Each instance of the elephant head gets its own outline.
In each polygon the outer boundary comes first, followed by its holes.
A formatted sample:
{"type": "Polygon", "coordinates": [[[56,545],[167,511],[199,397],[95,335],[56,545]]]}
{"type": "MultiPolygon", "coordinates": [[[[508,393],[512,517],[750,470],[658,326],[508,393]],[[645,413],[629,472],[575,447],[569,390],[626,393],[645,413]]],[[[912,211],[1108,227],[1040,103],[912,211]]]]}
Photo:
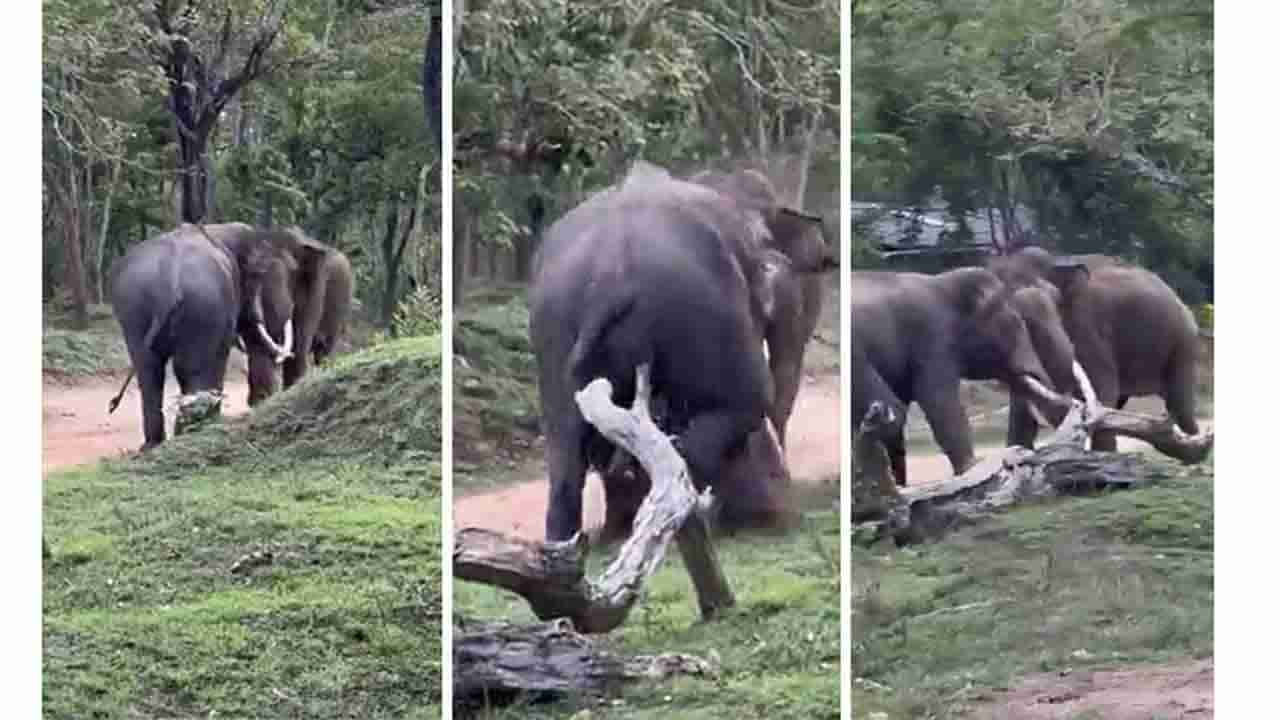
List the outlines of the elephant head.
{"type": "MultiPolygon", "coordinates": [[[[285,365],[284,386],[291,384],[288,369],[295,363],[302,362],[315,343],[315,324],[311,315],[321,311],[323,303],[311,302],[312,289],[319,284],[336,251],[308,237],[299,228],[257,229],[241,224],[208,227],[207,231],[222,240],[237,260],[241,281],[241,309],[237,328],[239,345],[248,357],[249,404],[254,407],[281,387],[280,370],[285,365]]],[[[349,266],[346,303],[350,303],[349,266]]]]}
{"type": "Polygon", "coordinates": [[[781,252],[790,261],[792,271],[798,273],[813,273],[829,271],[838,267],[838,251],[826,241],[823,222],[821,218],[787,206],[779,198],[774,186],[764,174],[755,170],[728,172],[703,171],[691,177],[691,182],[707,187],[728,198],[749,218],[763,247],[781,252]]]}
{"type": "Polygon", "coordinates": [[[1033,298],[1016,297],[1017,288],[1002,282],[994,273],[978,268],[968,268],[949,272],[940,276],[957,311],[961,326],[957,335],[964,377],[972,379],[992,379],[1002,381],[1014,392],[1033,401],[1033,408],[1041,414],[1038,420],[1047,425],[1046,415],[1056,415],[1064,411],[1064,404],[1051,389],[1053,383],[1038,351],[1027,322],[1019,310],[1021,303],[1030,305],[1033,298]]]}

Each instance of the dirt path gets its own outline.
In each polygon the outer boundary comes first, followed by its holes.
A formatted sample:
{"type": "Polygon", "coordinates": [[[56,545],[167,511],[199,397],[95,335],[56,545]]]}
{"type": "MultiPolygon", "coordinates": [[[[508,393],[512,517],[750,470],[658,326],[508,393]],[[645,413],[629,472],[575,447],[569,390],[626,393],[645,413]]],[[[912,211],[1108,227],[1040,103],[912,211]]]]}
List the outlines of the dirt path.
{"type": "MultiPolygon", "coordinates": [[[[788,428],[787,461],[796,482],[818,482],[840,472],[840,399],[838,374],[804,378],[788,428]]],[[[501,490],[459,498],[453,504],[454,528],[483,527],[533,539],[543,538],[547,488],[545,477],[535,476],[501,490]]],[[[603,522],[604,499],[601,484],[593,472],[588,478],[584,502],[584,527],[595,527],[603,522]]]]}
{"type": "Polygon", "coordinates": [[[1038,675],[1021,680],[1017,687],[998,693],[989,705],[972,716],[989,720],[1063,720],[1081,717],[1098,717],[1113,720],[1148,720],[1152,718],[1208,719],[1214,717],[1214,666],[1212,659],[1177,664],[1120,670],[1080,671],[1063,676],[1058,674],[1038,675]]]}
{"type": "MultiPolygon", "coordinates": [[[[87,463],[104,457],[120,455],[135,451],[142,445],[143,438],[140,397],[136,381],[131,384],[115,413],[108,415],[107,410],[109,401],[117,393],[124,378],[119,376],[68,384],[45,380],[43,384],[42,411],[43,433],[43,472],[87,463]]],[[[230,416],[247,412],[247,383],[241,370],[233,370],[228,373],[223,413],[230,416]]],[[[171,434],[178,389],[176,380],[171,375],[166,384],[165,409],[168,429],[171,434]]]]}

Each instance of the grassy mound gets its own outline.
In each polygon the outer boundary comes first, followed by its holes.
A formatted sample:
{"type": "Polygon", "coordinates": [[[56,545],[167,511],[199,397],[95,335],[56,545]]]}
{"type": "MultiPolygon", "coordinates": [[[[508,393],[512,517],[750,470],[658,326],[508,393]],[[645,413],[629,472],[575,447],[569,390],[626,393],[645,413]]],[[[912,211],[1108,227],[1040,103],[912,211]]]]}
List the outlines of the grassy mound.
{"type": "Polygon", "coordinates": [[[528,312],[522,295],[511,294],[501,303],[493,301],[460,312],[456,322],[454,349],[460,359],[454,366],[454,486],[462,491],[490,486],[502,482],[504,475],[528,458],[540,437],[535,365],[528,337],[528,312]]]}
{"type": "MultiPolygon", "coordinates": [[[[715,678],[681,678],[659,684],[639,683],[622,688],[604,702],[588,696],[551,703],[520,702],[504,708],[480,709],[477,718],[560,718],[627,719],[680,717],[710,720],[737,720],[744,718],[839,719],[840,618],[839,517],[834,511],[810,514],[805,527],[784,535],[742,534],[717,542],[717,553],[737,598],[737,606],[711,622],[701,622],[686,571],[673,548],[647,587],[647,596],[621,628],[597,639],[607,648],[622,655],[649,655],[666,652],[683,652],[718,662],[719,670],[715,678]]],[[[534,618],[523,600],[501,590],[470,583],[455,584],[455,607],[471,618],[500,618],[513,622],[534,622],[534,618]]],[[[602,553],[593,557],[591,573],[598,574],[608,558],[602,553]]]]}
{"type": "Polygon", "coordinates": [[[875,552],[853,547],[853,704],[860,719],[881,712],[890,717],[963,717],[994,688],[1009,687],[1016,678],[1033,673],[1164,662],[1173,659],[1211,657],[1213,652],[1213,465],[1189,468],[1160,462],[1152,470],[1163,477],[1158,485],[1140,490],[1050,501],[1021,507],[938,543],[905,550],[875,552]]]}
{"type": "Polygon", "coordinates": [[[368,718],[439,717],[441,646],[439,341],[423,338],[397,341],[343,359],[269,402],[247,419],[229,422],[172,440],[148,456],[53,474],[45,480],[44,533],[52,551],[44,572],[44,706],[49,717],[364,717],[368,718]]]}

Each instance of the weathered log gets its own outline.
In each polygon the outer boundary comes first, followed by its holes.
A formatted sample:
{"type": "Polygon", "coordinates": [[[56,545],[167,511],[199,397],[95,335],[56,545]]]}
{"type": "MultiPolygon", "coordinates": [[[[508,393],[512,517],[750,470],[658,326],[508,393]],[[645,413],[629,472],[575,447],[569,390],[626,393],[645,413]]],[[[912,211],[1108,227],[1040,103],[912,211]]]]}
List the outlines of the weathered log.
{"type": "Polygon", "coordinates": [[[630,411],[617,407],[611,400],[612,385],[601,377],[576,394],[576,400],[586,420],[596,426],[604,436],[636,457],[650,478],[655,479],[636,517],[632,534],[621,547],[616,558],[596,581],[584,575],[588,546],[582,535],[565,543],[542,543],[507,537],[491,531],[464,529],[455,536],[454,576],[501,587],[524,597],[540,620],[568,617],[580,632],[603,633],[619,627],[641,595],[645,581],[656,571],[672,538],[676,538],[697,595],[698,604],[704,618],[734,604],[733,594],[715,556],[704,514],[710,506],[710,494],[701,496],[694,490],[686,464],[665,434],[661,432],[649,414],[650,385],[647,365],[637,371],[636,397],[630,411]]]}
{"type": "Polygon", "coordinates": [[[624,658],[597,648],[591,639],[576,632],[566,619],[522,626],[503,623],[463,624],[456,628],[454,636],[454,695],[456,703],[501,704],[518,695],[555,695],[570,692],[604,692],[625,682],[641,680],[659,680],[676,675],[713,675],[717,670],[711,663],[693,656],[672,653],[624,658]]]}
{"type": "MultiPolygon", "coordinates": [[[[1186,463],[1202,462],[1213,448],[1212,430],[1192,437],[1178,429],[1170,420],[1101,406],[1083,369],[1077,363],[1075,370],[1084,400],[1065,398],[1042,386],[1032,386],[1047,401],[1070,405],[1066,416],[1045,444],[1036,450],[1013,446],[984,458],[964,472],[938,484],[904,489],[895,495],[881,492],[878,501],[882,510],[855,518],[855,537],[861,542],[874,542],[887,536],[902,544],[936,536],[960,524],[968,522],[1026,498],[1094,491],[1106,488],[1128,488],[1153,480],[1143,460],[1132,455],[1090,452],[1087,448],[1093,430],[1108,430],[1148,442],[1165,454],[1186,463]]],[[[882,428],[890,419],[868,412],[860,439],[873,438],[876,428],[882,428]]],[[[875,463],[873,444],[868,440],[868,456],[875,463]]],[[[867,484],[864,493],[875,489],[867,484]]]]}

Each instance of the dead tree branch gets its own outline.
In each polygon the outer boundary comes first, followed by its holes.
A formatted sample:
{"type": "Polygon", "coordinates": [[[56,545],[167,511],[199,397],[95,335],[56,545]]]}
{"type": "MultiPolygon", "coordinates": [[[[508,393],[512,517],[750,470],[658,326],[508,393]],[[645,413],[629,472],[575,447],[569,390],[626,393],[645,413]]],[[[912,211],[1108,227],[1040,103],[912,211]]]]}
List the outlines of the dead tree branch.
{"type": "Polygon", "coordinates": [[[501,587],[523,596],[540,619],[548,620],[567,616],[581,632],[602,633],[619,627],[641,595],[646,580],[655,572],[674,536],[696,590],[699,607],[705,618],[734,603],[734,597],[716,557],[705,516],[710,497],[700,497],[692,485],[687,466],[666,435],[657,426],[648,412],[651,390],[647,366],[637,370],[636,398],[630,410],[615,406],[611,400],[612,386],[606,379],[595,380],[575,396],[584,417],[612,442],[634,455],[654,482],[635,519],[632,533],[609,566],[596,581],[584,576],[588,547],[582,535],[566,543],[530,542],[479,529],[464,529],[456,535],[454,569],[456,577],[501,587]]]}
{"type": "MultiPolygon", "coordinates": [[[[1131,455],[1089,452],[1088,441],[1094,430],[1106,430],[1145,441],[1169,457],[1191,464],[1205,460],[1213,447],[1212,430],[1190,437],[1168,419],[1104,407],[1099,403],[1087,375],[1077,363],[1074,370],[1083,394],[1083,401],[1063,397],[1042,386],[1035,388],[1045,401],[1070,405],[1065,418],[1039,450],[1013,446],[984,458],[963,473],[941,483],[903,490],[895,494],[881,493],[877,505],[863,501],[866,510],[855,521],[865,520],[854,529],[859,541],[873,542],[887,536],[902,544],[936,536],[956,526],[1027,498],[1084,492],[1107,488],[1130,487],[1149,482],[1149,473],[1142,472],[1145,461],[1131,455]]],[[[876,462],[874,438],[892,418],[869,411],[858,440],[859,460],[876,462]]],[[[863,487],[864,493],[873,493],[877,485],[869,480],[863,487]]]]}

